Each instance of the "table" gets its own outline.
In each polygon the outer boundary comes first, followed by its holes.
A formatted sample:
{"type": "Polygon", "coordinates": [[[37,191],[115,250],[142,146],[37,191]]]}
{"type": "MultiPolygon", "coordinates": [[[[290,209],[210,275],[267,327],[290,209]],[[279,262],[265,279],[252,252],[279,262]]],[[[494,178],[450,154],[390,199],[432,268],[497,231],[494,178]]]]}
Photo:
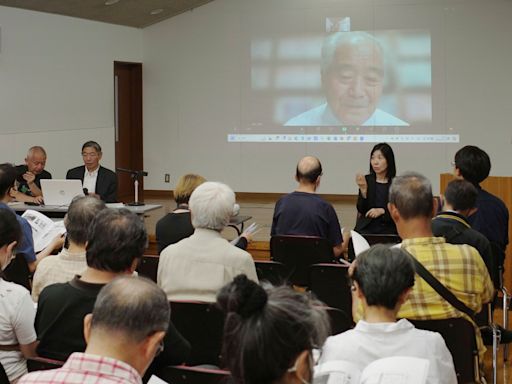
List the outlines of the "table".
{"type": "MultiPolygon", "coordinates": [[[[28,205],[24,203],[15,202],[8,205],[17,212],[16,213],[22,214],[24,212],[29,209],[41,212],[50,217],[55,217],[60,218],[64,217],[68,210],[68,206],[35,205],[28,205]]],[[[162,205],[156,204],[147,204],[142,206],[130,206],[126,205],[122,206],[119,205],[111,206],[113,208],[125,208],[138,215],[144,215],[148,212],[158,209],[162,207],[162,205]]],[[[107,208],[109,205],[107,203],[107,208]]]]}
{"type": "Polygon", "coordinates": [[[238,216],[232,216],[228,225],[230,227],[234,228],[237,232],[238,236],[240,236],[244,229],[244,223],[252,218],[252,216],[236,215],[238,216]]]}

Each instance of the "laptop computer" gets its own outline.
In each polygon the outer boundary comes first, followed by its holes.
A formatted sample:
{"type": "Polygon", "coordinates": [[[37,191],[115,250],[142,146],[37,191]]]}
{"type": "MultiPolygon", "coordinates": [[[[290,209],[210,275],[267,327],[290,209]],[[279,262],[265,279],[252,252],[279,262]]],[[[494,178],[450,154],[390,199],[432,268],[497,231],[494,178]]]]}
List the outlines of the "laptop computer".
{"type": "Polygon", "coordinates": [[[41,179],[41,188],[45,205],[68,206],[74,197],[84,195],[83,188],[81,180],[72,180],[50,179],[41,179]]]}

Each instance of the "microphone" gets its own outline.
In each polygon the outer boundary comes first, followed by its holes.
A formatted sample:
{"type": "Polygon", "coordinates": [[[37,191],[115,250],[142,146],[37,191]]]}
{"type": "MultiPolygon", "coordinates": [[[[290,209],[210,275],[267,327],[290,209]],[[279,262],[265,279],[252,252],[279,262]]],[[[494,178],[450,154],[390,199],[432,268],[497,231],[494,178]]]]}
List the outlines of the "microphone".
{"type": "Polygon", "coordinates": [[[144,171],[136,171],[124,168],[117,167],[116,170],[116,171],[125,172],[137,177],[144,176],[148,176],[148,172],[144,171]]]}

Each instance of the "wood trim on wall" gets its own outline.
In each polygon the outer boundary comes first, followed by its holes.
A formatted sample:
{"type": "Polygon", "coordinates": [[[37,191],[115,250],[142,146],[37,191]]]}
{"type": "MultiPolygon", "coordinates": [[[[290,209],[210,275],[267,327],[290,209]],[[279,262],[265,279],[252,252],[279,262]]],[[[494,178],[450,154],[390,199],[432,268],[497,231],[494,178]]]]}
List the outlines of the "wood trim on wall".
{"type": "MultiPolygon", "coordinates": [[[[275,202],[281,197],[285,195],[285,193],[265,193],[243,192],[236,192],[237,199],[242,200],[259,201],[263,203],[271,202],[275,202]]],[[[355,204],[357,201],[357,195],[329,194],[318,194],[324,199],[332,203],[342,203],[355,204]]],[[[145,190],[144,193],[145,198],[150,199],[173,199],[173,190],[145,190]]]]}

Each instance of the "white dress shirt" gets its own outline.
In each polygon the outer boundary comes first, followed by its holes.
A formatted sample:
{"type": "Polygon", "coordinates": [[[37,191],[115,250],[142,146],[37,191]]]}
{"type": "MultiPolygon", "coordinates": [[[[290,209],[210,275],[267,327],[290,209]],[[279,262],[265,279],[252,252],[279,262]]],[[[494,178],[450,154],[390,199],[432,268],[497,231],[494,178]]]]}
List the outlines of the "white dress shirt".
{"type": "Polygon", "coordinates": [[[95,193],[95,190],[97,179],[99,169],[99,165],[94,171],[90,172],[87,169],[87,167],[85,167],[85,171],[84,175],[83,186],[84,189],[87,189],[88,193],[95,193]]]}
{"type": "Polygon", "coordinates": [[[422,358],[431,361],[427,380],[427,384],[456,384],[457,381],[452,357],[440,333],[417,329],[407,319],[402,319],[395,323],[369,323],[363,320],[359,321],[354,329],[345,332],[328,338],[323,348],[319,364],[336,360],[343,360],[356,364],[362,370],[369,364],[378,359],[395,356],[402,356],[422,358]]]}

